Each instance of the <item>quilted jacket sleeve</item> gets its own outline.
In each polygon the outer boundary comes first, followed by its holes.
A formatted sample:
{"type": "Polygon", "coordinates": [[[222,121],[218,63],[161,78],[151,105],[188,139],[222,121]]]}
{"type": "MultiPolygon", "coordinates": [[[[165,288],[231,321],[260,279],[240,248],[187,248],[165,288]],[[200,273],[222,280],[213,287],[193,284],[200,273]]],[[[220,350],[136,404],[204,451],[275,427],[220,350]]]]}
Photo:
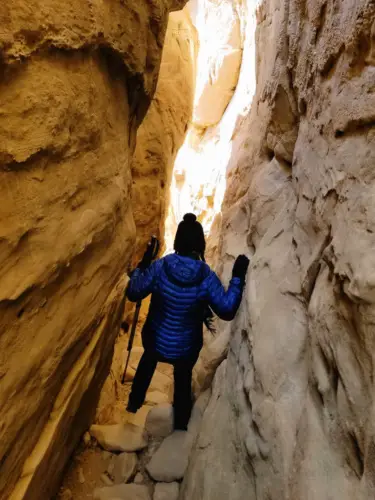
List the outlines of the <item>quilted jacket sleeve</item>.
{"type": "Polygon", "coordinates": [[[209,304],[215,313],[223,320],[230,321],[234,318],[236,314],[241,302],[244,284],[239,278],[232,278],[227,291],[226,291],[217,275],[212,270],[207,281],[207,299],[209,304]]]}
{"type": "Polygon", "coordinates": [[[154,262],[146,269],[142,271],[138,268],[134,270],[127,288],[127,298],[132,302],[136,302],[145,298],[152,292],[157,278],[158,272],[160,265],[160,260],[154,262]]]}

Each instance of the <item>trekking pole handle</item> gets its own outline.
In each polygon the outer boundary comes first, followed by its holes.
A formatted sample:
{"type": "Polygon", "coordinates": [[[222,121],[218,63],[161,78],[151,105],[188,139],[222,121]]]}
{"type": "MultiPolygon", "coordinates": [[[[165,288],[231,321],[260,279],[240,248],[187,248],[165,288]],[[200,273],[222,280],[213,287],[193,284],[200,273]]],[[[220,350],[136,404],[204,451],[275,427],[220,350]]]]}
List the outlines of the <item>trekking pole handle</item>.
{"type": "Polygon", "coordinates": [[[149,245],[151,245],[153,249],[152,256],[152,260],[154,260],[157,256],[160,248],[160,244],[158,239],[154,236],[152,236],[149,245]]]}

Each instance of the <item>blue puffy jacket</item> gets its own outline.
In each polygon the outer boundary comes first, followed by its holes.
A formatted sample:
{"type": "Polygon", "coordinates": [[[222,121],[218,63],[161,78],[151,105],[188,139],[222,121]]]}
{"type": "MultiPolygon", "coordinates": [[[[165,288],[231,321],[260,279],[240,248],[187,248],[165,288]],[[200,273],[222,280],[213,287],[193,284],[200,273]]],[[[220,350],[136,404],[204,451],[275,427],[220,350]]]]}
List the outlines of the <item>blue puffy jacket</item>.
{"type": "Polygon", "coordinates": [[[203,344],[203,322],[205,308],[208,304],[221,319],[228,320],[233,319],[239,307],[242,298],[243,284],[239,278],[232,278],[227,293],[217,276],[205,262],[188,257],[172,254],[152,263],[143,273],[139,268],[135,270],[130,280],[126,296],[133,302],[143,299],[150,294],[152,294],[149,312],[142,334],[144,347],[155,349],[158,354],[165,358],[172,360],[197,355],[203,344]]]}

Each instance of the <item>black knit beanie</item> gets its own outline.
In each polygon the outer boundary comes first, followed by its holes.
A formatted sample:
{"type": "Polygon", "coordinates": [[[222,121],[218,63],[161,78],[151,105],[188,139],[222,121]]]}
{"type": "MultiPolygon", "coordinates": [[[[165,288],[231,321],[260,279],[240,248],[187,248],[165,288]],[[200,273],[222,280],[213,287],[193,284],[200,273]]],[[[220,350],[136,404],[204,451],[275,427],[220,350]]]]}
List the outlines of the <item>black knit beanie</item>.
{"type": "Polygon", "coordinates": [[[206,246],[203,228],[201,224],[197,220],[195,215],[191,213],[187,213],[179,224],[174,243],[174,250],[181,255],[190,255],[196,252],[204,260],[205,246],[206,246]]]}

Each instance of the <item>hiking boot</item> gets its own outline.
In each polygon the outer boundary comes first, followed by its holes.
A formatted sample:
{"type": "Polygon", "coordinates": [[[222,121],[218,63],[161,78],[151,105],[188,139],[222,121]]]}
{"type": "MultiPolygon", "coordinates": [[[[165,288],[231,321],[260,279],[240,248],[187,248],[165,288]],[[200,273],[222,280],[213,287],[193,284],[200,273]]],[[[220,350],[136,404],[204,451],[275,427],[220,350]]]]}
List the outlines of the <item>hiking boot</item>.
{"type": "Polygon", "coordinates": [[[188,422],[187,422],[183,420],[182,421],[174,420],[174,430],[177,431],[187,431],[188,429],[188,422]]]}
{"type": "Polygon", "coordinates": [[[126,410],[127,412],[135,414],[138,411],[139,407],[133,403],[128,403],[127,408],[126,406],[126,410]]]}
{"type": "Polygon", "coordinates": [[[174,428],[175,431],[186,431],[188,430],[188,426],[186,425],[175,425],[174,428]]]}

